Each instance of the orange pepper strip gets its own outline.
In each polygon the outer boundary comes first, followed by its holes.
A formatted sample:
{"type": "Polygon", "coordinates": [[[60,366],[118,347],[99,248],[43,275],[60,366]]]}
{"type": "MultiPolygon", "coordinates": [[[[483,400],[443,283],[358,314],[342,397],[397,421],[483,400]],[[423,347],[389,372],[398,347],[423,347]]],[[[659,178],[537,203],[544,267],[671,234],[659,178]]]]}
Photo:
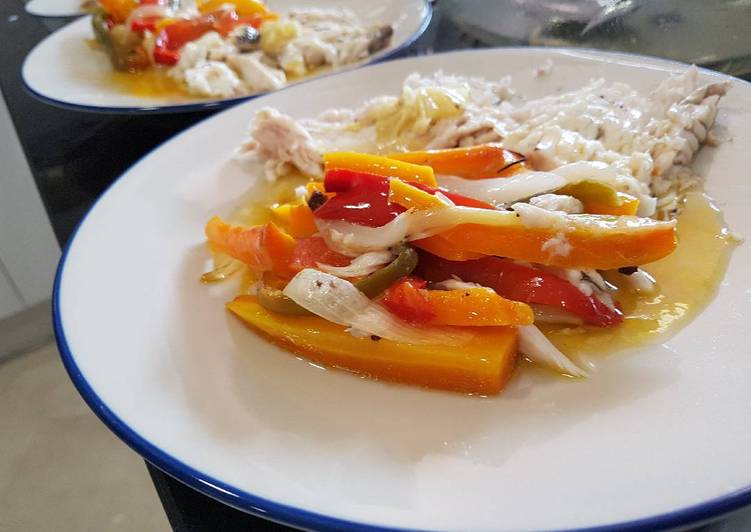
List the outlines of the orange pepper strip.
{"type": "Polygon", "coordinates": [[[528,325],[533,323],[534,319],[533,311],[528,304],[507,299],[499,295],[491,289],[485,288],[470,288],[463,290],[420,290],[421,295],[427,300],[431,307],[434,317],[429,323],[435,325],[470,326],[505,326],[528,325]]]}
{"type": "Polygon", "coordinates": [[[274,14],[265,6],[265,3],[259,0],[200,0],[196,3],[199,10],[202,14],[210,13],[216,11],[226,4],[233,5],[236,12],[240,17],[248,17],[256,15],[264,17],[274,14]]]}
{"type": "Polygon", "coordinates": [[[104,11],[110,16],[115,23],[120,23],[125,22],[131,12],[139,6],[139,2],[136,0],[99,0],[99,3],[104,11]]]}
{"type": "Polygon", "coordinates": [[[425,251],[448,260],[457,261],[462,261],[478,259],[484,257],[484,254],[470,251],[456,245],[453,241],[449,240],[439,234],[424,239],[413,241],[411,244],[425,251]]]}
{"type": "Polygon", "coordinates": [[[296,238],[310,237],[317,232],[313,213],[305,201],[299,201],[297,202],[284,204],[271,208],[272,213],[277,221],[288,231],[290,235],[296,238]]]}
{"type": "Polygon", "coordinates": [[[524,155],[505,149],[496,144],[485,144],[472,147],[388,154],[388,157],[398,160],[432,167],[435,172],[441,174],[455,175],[467,179],[478,179],[508,176],[524,168],[524,155]]]}
{"type": "Polygon", "coordinates": [[[434,242],[434,237],[413,241],[414,245],[449,260],[459,260],[454,253],[442,253],[447,244],[461,250],[567,268],[615,269],[631,265],[640,265],[655,261],[670,254],[677,244],[674,222],[662,222],[647,218],[588,215],[566,215],[565,232],[553,227],[525,227],[517,217],[515,223],[499,226],[472,224],[462,224],[438,234],[447,242],[434,242]]]}
{"type": "Polygon", "coordinates": [[[357,338],[346,332],[344,327],[314,316],[294,316],[277,314],[264,309],[253,296],[240,296],[226,306],[249,326],[273,342],[318,363],[373,378],[457,392],[484,395],[497,394],[504,386],[513,372],[517,357],[517,331],[510,327],[479,327],[473,340],[459,348],[451,346],[400,343],[385,339],[357,338]]]}
{"type": "Polygon", "coordinates": [[[267,271],[283,277],[287,276],[291,277],[294,273],[290,266],[296,246],[296,241],[273,223],[250,227],[230,225],[225,222],[215,215],[206,225],[205,233],[209,242],[213,249],[223,252],[247,264],[255,274],[259,275],[267,271]]]}
{"type": "Polygon", "coordinates": [[[433,169],[429,166],[419,165],[401,161],[381,156],[352,152],[331,152],[323,155],[325,172],[332,169],[346,169],[354,171],[369,173],[386,177],[396,177],[408,181],[415,181],[433,187],[437,186],[433,169]]]}

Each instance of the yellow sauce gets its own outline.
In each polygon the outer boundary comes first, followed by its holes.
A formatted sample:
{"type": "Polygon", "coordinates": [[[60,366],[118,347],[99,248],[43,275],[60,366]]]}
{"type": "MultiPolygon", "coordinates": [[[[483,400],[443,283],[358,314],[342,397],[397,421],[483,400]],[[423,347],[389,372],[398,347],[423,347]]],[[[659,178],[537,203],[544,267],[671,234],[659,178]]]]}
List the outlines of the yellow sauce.
{"type": "MultiPolygon", "coordinates": [[[[190,95],[184,89],[181,83],[169,77],[166,73],[166,69],[159,67],[155,67],[143,71],[133,72],[125,72],[113,71],[111,75],[111,81],[121,92],[125,92],[134,96],[145,98],[163,98],[173,100],[187,100],[190,95]]],[[[192,100],[197,97],[191,96],[192,100]]]]}
{"type": "MultiPolygon", "coordinates": [[[[112,71],[108,82],[120,92],[143,98],[159,98],[174,101],[186,101],[198,99],[210,100],[212,98],[191,94],[182,83],[171,78],[167,74],[167,68],[155,66],[146,70],[134,72],[128,72],[112,71]]],[[[320,74],[330,69],[330,67],[321,67],[312,70],[301,76],[288,76],[288,84],[320,74]]],[[[89,44],[93,47],[99,47],[94,40],[94,44],[89,44]]]]}
{"type": "Polygon", "coordinates": [[[626,288],[625,276],[614,274],[608,280],[621,287],[615,298],[621,305],[626,317],[622,325],[609,328],[540,326],[550,340],[564,352],[574,358],[580,354],[603,354],[649,342],[664,341],[690,322],[712,300],[723,277],[732,251],[737,243],[725,226],[720,212],[703,193],[694,192],[687,195],[684,208],[678,219],[678,245],[676,250],[667,257],[643,268],[657,280],[657,289],[653,295],[640,295],[626,288]]]}
{"type": "Polygon", "coordinates": [[[241,202],[241,207],[230,216],[230,220],[234,223],[249,225],[259,225],[273,220],[271,208],[284,203],[292,202],[295,198],[295,188],[303,186],[312,179],[297,172],[283,177],[272,183],[260,182],[250,193],[250,197],[241,202]]]}

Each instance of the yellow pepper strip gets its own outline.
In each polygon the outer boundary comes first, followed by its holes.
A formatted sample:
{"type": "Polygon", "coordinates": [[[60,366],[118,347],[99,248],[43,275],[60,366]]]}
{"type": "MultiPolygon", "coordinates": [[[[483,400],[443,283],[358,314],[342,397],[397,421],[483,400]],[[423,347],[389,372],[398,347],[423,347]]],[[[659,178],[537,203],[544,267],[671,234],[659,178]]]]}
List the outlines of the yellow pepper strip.
{"type": "Polygon", "coordinates": [[[568,185],[555,192],[575,197],[581,201],[584,208],[584,212],[592,214],[631,215],[635,215],[638,209],[639,203],[639,199],[627,193],[619,192],[609,185],[601,182],[586,180],[568,185]]]}
{"type": "Polygon", "coordinates": [[[433,169],[429,166],[419,165],[375,155],[352,152],[332,152],[324,154],[324,167],[326,171],[333,169],[346,169],[354,171],[365,172],[387,177],[394,177],[408,181],[413,181],[433,187],[437,186],[433,169]]]}
{"type": "Polygon", "coordinates": [[[131,12],[139,6],[139,2],[136,0],[99,0],[99,3],[104,11],[110,16],[115,23],[121,23],[125,22],[131,12]]]}
{"type": "Polygon", "coordinates": [[[437,234],[449,243],[447,247],[444,242],[433,243],[434,236],[414,241],[414,245],[449,260],[457,260],[455,251],[445,255],[440,252],[442,246],[450,250],[454,248],[461,250],[565,268],[617,269],[621,267],[646,264],[667,256],[674,250],[677,244],[674,222],[664,222],[646,218],[608,216],[583,214],[579,215],[565,215],[559,226],[539,227],[527,227],[517,218],[504,225],[461,224],[437,234]]]}
{"type": "Polygon", "coordinates": [[[282,204],[271,208],[272,214],[277,222],[285,228],[290,235],[296,238],[302,238],[311,236],[317,232],[317,228],[315,222],[312,212],[303,198],[292,203],[282,204]]]}
{"type": "Polygon", "coordinates": [[[306,184],[306,197],[308,198],[315,192],[326,193],[323,181],[311,181],[306,184]]]}
{"type": "Polygon", "coordinates": [[[398,179],[391,179],[389,182],[389,202],[398,204],[406,208],[413,208],[418,210],[446,206],[440,199],[433,195],[398,179]]]}
{"type": "Polygon", "coordinates": [[[455,290],[420,290],[420,294],[428,301],[434,316],[429,323],[435,325],[470,326],[509,326],[528,325],[533,323],[534,317],[533,311],[528,304],[507,299],[488,288],[471,288],[455,290]]]}
{"type": "Polygon", "coordinates": [[[524,168],[524,155],[505,149],[496,144],[486,144],[470,147],[388,154],[388,157],[407,162],[430,166],[436,173],[453,175],[467,179],[477,179],[509,176],[524,168]]]}
{"type": "Polygon", "coordinates": [[[234,5],[235,12],[241,17],[250,17],[255,15],[259,15],[265,18],[267,15],[271,15],[272,13],[261,0],[198,0],[197,5],[200,12],[204,14],[216,11],[226,4],[234,5]]]}
{"type": "Polygon", "coordinates": [[[155,34],[158,35],[167,27],[173,24],[179,20],[175,18],[163,18],[155,22],[155,34]]]}
{"type": "Polygon", "coordinates": [[[228,309],[251,327],[275,343],[318,363],[373,378],[457,392],[484,395],[497,394],[507,382],[513,371],[517,357],[517,331],[510,327],[479,327],[473,340],[458,349],[454,346],[406,344],[376,337],[364,338],[355,337],[346,332],[344,327],[315,316],[298,316],[272,313],[260,305],[254,296],[240,296],[226,305],[228,309]]]}

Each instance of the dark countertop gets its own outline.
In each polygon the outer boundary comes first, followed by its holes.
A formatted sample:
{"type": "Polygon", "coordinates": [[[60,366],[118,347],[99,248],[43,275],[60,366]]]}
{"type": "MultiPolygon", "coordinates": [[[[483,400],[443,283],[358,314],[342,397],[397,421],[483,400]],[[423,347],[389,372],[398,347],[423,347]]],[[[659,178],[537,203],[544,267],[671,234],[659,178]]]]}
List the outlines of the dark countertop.
{"type": "MultiPolygon", "coordinates": [[[[27,92],[21,80],[21,66],[28,52],[41,40],[55,30],[68,23],[72,19],[42,19],[25,14],[22,0],[3,0],[0,4],[0,85],[56,236],[61,246],[65,245],[77,224],[99,195],[132,164],[155,147],[179,132],[216,112],[211,111],[164,115],[124,116],[83,113],[55,107],[37,100],[27,92]]],[[[219,530],[281,530],[285,527],[239,512],[194,491],[154,468],[148,466],[171,525],[175,530],[188,531],[219,530]]],[[[483,43],[464,32],[446,17],[442,5],[438,5],[430,27],[418,41],[398,55],[405,56],[462,48],[481,47],[483,43]]],[[[727,528],[710,528],[719,531],[751,530],[751,526],[731,525],[727,528]]]]}

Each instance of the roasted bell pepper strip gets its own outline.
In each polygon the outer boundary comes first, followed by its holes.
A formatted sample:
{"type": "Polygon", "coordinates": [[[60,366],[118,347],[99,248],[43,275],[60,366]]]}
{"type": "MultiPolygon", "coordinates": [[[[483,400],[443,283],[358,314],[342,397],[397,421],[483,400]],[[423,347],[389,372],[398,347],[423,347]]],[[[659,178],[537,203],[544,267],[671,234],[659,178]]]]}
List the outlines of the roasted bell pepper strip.
{"type": "Polygon", "coordinates": [[[639,203],[638,198],[622,192],[618,192],[608,184],[595,181],[586,180],[568,185],[555,192],[559,194],[569,195],[577,198],[582,202],[585,213],[596,214],[627,215],[635,215],[638,209],[639,203]]]}
{"type": "MultiPolygon", "coordinates": [[[[646,218],[593,215],[554,215],[559,219],[551,225],[525,226],[519,218],[507,213],[498,213],[502,215],[509,215],[509,222],[501,225],[462,224],[438,234],[452,245],[462,250],[493,256],[506,257],[524,261],[567,268],[615,269],[626,266],[640,265],[655,261],[670,254],[677,245],[674,222],[664,222],[646,218]]],[[[428,240],[426,247],[431,247],[429,239],[413,241],[414,246],[423,247],[424,240],[428,240]]]]}
{"type": "Polygon", "coordinates": [[[267,271],[272,271],[280,275],[289,275],[293,273],[290,267],[296,243],[293,238],[279,229],[275,224],[271,223],[253,227],[235,226],[226,223],[219,218],[215,216],[206,225],[205,232],[210,245],[216,250],[223,252],[245,263],[257,276],[267,271]]]}
{"type": "Polygon", "coordinates": [[[285,295],[282,291],[263,284],[259,289],[257,295],[258,303],[268,310],[281,314],[292,315],[311,315],[310,312],[285,295]]]}
{"type": "Polygon", "coordinates": [[[381,156],[351,152],[330,152],[323,155],[325,172],[334,169],[343,169],[380,175],[384,177],[396,177],[408,181],[415,181],[430,186],[436,186],[436,182],[433,169],[428,166],[413,164],[381,156]]]}
{"type": "Polygon", "coordinates": [[[429,301],[422,295],[423,289],[427,285],[427,281],[416,278],[406,277],[391,285],[386,292],[381,302],[390,312],[405,321],[415,324],[427,324],[433,321],[436,315],[429,301]]]}
{"type": "Polygon", "coordinates": [[[516,263],[510,260],[493,257],[467,261],[449,261],[427,253],[420,253],[420,258],[416,274],[427,280],[437,282],[457,276],[466,282],[474,282],[493,289],[500,295],[511,300],[560,308],[580,317],[591,325],[602,326],[615,325],[623,321],[622,313],[617,309],[612,309],[592,295],[587,296],[568,281],[554,274],[516,263]]]}
{"type": "Polygon", "coordinates": [[[392,204],[396,204],[408,209],[411,208],[419,210],[447,206],[439,198],[432,194],[405,182],[399,179],[391,179],[389,182],[389,190],[388,201],[392,204]]]}
{"type": "MultiPolygon", "coordinates": [[[[333,169],[326,172],[324,179],[324,188],[327,193],[337,193],[322,206],[316,209],[314,215],[322,219],[339,219],[366,226],[377,227],[384,225],[406,210],[406,206],[389,200],[390,188],[390,181],[402,181],[398,179],[390,179],[379,175],[343,169],[333,169]]],[[[422,197],[424,202],[430,201],[420,191],[433,195],[439,191],[451,200],[456,205],[490,209],[495,209],[490,204],[433,187],[410,181],[402,185],[395,183],[396,187],[403,192],[412,190],[412,195],[422,197]]]]}
{"type": "Polygon", "coordinates": [[[334,266],[345,266],[352,262],[350,258],[330,249],[321,237],[313,236],[312,237],[298,238],[295,242],[295,247],[292,254],[290,266],[291,270],[295,273],[306,268],[316,268],[318,263],[322,263],[334,266]]]}
{"type": "Polygon", "coordinates": [[[482,258],[486,256],[485,254],[469,251],[458,246],[452,241],[445,239],[439,234],[431,237],[415,241],[416,247],[423,250],[448,260],[457,261],[464,261],[482,258]]]}
{"type": "Polygon", "coordinates": [[[399,252],[398,256],[388,265],[378,270],[367,277],[356,282],[355,286],[369,298],[373,298],[379,295],[395,282],[402,277],[408,276],[415,268],[418,262],[418,257],[417,253],[413,248],[405,246],[399,252]]]}
{"type": "Polygon", "coordinates": [[[385,225],[406,209],[402,207],[388,202],[389,183],[385,177],[346,170],[336,169],[326,173],[324,183],[327,192],[336,192],[336,195],[314,211],[314,216],[321,219],[345,220],[352,223],[372,227],[379,227],[385,225]]]}
{"type": "Polygon", "coordinates": [[[496,144],[485,144],[473,147],[388,154],[388,157],[403,161],[432,167],[435,173],[453,175],[468,179],[477,179],[499,177],[510,175],[524,168],[524,155],[505,149],[496,144]]]}
{"type": "Polygon", "coordinates": [[[281,279],[288,279],[303,268],[316,267],[319,262],[337,266],[349,265],[350,258],[329,249],[321,237],[313,237],[294,239],[273,223],[250,227],[228,224],[215,215],[207,224],[205,230],[209,245],[213,248],[245,263],[257,277],[269,271],[281,279]]]}
{"type": "Polygon", "coordinates": [[[344,327],[314,316],[299,316],[278,314],[265,309],[254,296],[240,296],[226,306],[248,325],[266,336],[269,340],[317,363],[346,370],[365,376],[409,384],[464,393],[491,395],[499,392],[512,374],[517,357],[516,346],[517,335],[515,328],[499,327],[478,328],[474,339],[460,349],[453,346],[406,344],[376,337],[358,338],[347,333],[344,327]]]}
{"type": "Polygon", "coordinates": [[[138,0],[99,0],[99,5],[115,23],[120,23],[125,22],[131,12],[139,6],[138,0]]]}
{"type": "Polygon", "coordinates": [[[434,194],[439,191],[456,205],[461,206],[495,210],[494,206],[487,202],[455,193],[439,187],[431,187],[413,182],[408,183],[413,186],[429,193],[434,194]]]}
{"type": "Polygon", "coordinates": [[[533,324],[534,318],[532,309],[525,303],[504,298],[490,288],[470,288],[458,290],[425,290],[426,281],[413,277],[403,279],[390,287],[381,302],[394,314],[407,321],[418,324],[462,326],[518,326],[533,324]]]}
{"type": "Polygon", "coordinates": [[[200,12],[205,14],[217,11],[227,4],[231,4],[236,12],[242,17],[260,16],[264,18],[276,18],[276,14],[270,11],[262,1],[256,0],[200,0],[196,3],[200,12]]]}
{"type": "Polygon", "coordinates": [[[504,298],[492,290],[484,288],[469,288],[464,290],[426,290],[421,293],[429,303],[434,313],[434,317],[429,324],[436,325],[473,326],[516,326],[533,324],[534,316],[532,309],[525,303],[504,298]]]}
{"type": "Polygon", "coordinates": [[[155,63],[167,66],[174,66],[179,62],[180,56],[179,52],[175,50],[170,50],[166,48],[158,46],[154,48],[153,55],[155,63]]]}
{"type": "Polygon", "coordinates": [[[134,32],[138,33],[142,33],[147,30],[153,32],[154,32],[156,28],[156,24],[160,17],[147,17],[145,18],[137,19],[132,21],[130,29],[134,32]]]}
{"type": "Polygon", "coordinates": [[[312,210],[304,200],[299,200],[294,202],[275,206],[271,208],[272,213],[277,222],[285,228],[290,235],[296,238],[311,236],[317,232],[315,221],[312,210]]]}

